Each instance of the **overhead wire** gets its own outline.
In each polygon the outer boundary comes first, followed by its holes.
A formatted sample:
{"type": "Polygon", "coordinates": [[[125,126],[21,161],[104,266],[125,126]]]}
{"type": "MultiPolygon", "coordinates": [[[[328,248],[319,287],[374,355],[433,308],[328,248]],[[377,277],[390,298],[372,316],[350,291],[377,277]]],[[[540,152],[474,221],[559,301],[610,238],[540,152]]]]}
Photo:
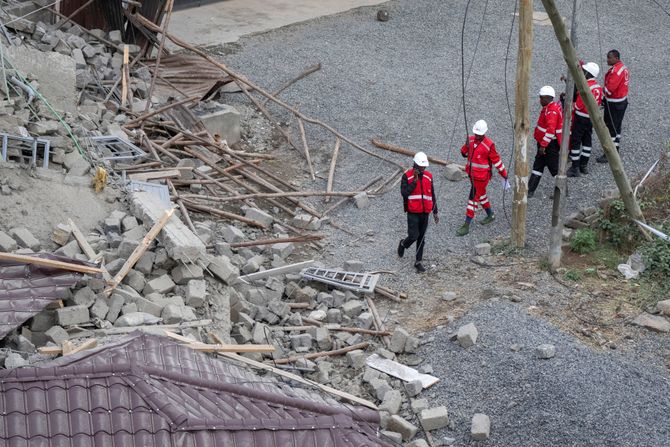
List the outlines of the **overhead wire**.
{"type": "Polygon", "coordinates": [[[656,0],[650,0],[654,3],[667,15],[670,16],[670,11],[667,9],[661,4],[656,0]]]}
{"type": "MultiPolygon", "coordinates": [[[[512,116],[508,84],[507,73],[510,49],[518,6],[518,0],[515,1],[515,2],[507,45],[504,66],[504,88],[509,119],[510,121],[510,127],[512,130],[512,140],[511,149],[508,165],[507,163],[508,171],[508,179],[512,169],[512,165],[514,154],[515,139],[514,126],[514,120],[512,116]]],[[[507,212],[505,201],[508,189],[503,189],[502,204],[503,213],[508,224],[511,229],[512,225],[507,212]]]]}

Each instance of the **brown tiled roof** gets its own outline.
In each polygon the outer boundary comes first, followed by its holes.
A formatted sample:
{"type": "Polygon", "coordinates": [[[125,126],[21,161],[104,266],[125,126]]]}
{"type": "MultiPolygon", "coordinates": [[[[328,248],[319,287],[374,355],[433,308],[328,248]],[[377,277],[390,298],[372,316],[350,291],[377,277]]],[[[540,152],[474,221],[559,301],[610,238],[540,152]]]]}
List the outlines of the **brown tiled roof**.
{"type": "Polygon", "coordinates": [[[316,392],[295,387],[269,376],[261,377],[229,360],[194,351],[163,337],[135,333],[121,342],[55,360],[38,368],[22,368],[0,372],[0,444],[4,445],[145,446],[187,446],[328,447],[391,446],[376,437],[379,415],[374,410],[346,405],[316,392]]]}
{"type": "MultiPolygon", "coordinates": [[[[44,309],[50,302],[64,297],[70,287],[74,286],[81,277],[80,274],[59,269],[48,267],[9,261],[0,261],[0,340],[15,328],[44,309]]],[[[34,255],[38,257],[83,265],[88,264],[63,257],[44,253],[34,255]]]]}

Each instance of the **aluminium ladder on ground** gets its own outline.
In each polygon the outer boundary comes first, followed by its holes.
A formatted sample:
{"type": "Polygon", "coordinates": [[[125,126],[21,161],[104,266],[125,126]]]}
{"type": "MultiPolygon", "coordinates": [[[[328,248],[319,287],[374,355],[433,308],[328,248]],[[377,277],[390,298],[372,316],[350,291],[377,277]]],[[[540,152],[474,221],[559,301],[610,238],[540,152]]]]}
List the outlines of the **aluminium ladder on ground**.
{"type": "Polygon", "coordinates": [[[0,135],[2,138],[2,148],[1,157],[3,161],[8,161],[8,151],[11,143],[12,149],[18,150],[18,155],[20,159],[30,158],[33,165],[37,165],[38,157],[38,150],[40,146],[43,148],[42,155],[43,158],[42,167],[48,169],[50,152],[50,141],[46,139],[19,136],[6,133],[0,131],[0,135]]]}
{"type": "Polygon", "coordinates": [[[335,287],[350,290],[361,293],[373,293],[380,275],[375,274],[352,272],[312,267],[301,270],[300,274],[303,278],[320,282],[331,285],[335,287]]]}

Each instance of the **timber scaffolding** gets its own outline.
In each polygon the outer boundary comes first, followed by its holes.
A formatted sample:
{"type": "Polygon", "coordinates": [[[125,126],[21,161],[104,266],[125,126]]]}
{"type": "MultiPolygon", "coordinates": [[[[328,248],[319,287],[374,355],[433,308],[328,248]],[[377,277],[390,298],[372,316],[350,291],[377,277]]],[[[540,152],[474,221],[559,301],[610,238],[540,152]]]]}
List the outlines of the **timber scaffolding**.
{"type": "MultiPolygon", "coordinates": [[[[133,180],[143,180],[167,184],[171,199],[178,205],[183,221],[196,233],[190,213],[206,214],[224,220],[241,222],[253,227],[267,228],[274,219],[259,219],[243,211],[250,208],[278,209],[288,217],[281,225],[292,234],[292,241],[321,245],[288,221],[298,214],[310,216],[311,221],[323,219],[334,227],[347,231],[326,216],[358,195],[376,196],[400,180],[402,165],[358,144],[329,125],[300,111],[280,99],[279,94],[295,82],[320,69],[320,63],[308,68],[272,93],[232,70],[203,51],[167,32],[175,1],[167,0],[163,2],[151,2],[150,17],[146,16],[147,5],[129,1],[128,8],[105,9],[106,21],[95,23],[99,26],[124,24],[142,38],[137,42],[142,48],[131,59],[126,48],[124,65],[114,82],[108,81],[93,87],[107,109],[128,115],[129,119],[122,127],[129,139],[146,152],[146,157],[110,165],[114,174],[123,174],[133,180]],[[283,136],[287,143],[304,157],[311,180],[317,179],[310,152],[308,126],[319,127],[332,135],[334,148],[328,170],[326,190],[301,190],[263,164],[275,156],[232,149],[219,135],[210,133],[192,110],[200,103],[216,94],[222,87],[243,93],[283,136]],[[339,150],[344,143],[365,154],[388,163],[392,168],[388,176],[379,176],[354,191],[334,191],[333,183],[339,150]],[[137,69],[149,70],[151,77],[147,98],[157,91],[173,100],[153,108],[149,98],[142,114],[132,107],[131,73],[137,69]],[[293,138],[291,129],[280,124],[267,108],[269,102],[291,114],[299,139],[293,138]],[[187,51],[173,54],[165,46],[167,40],[187,51]],[[193,195],[191,185],[198,185],[199,193],[193,195]],[[308,204],[306,198],[322,198],[322,203],[312,199],[308,204]],[[196,170],[193,161],[206,168],[196,170]],[[111,17],[114,13],[123,17],[111,17]]],[[[56,12],[65,21],[85,25],[90,18],[86,10],[97,11],[102,7],[98,0],[79,4],[72,18],[56,12]]],[[[123,46],[102,40],[104,44],[122,52],[123,46]]]]}

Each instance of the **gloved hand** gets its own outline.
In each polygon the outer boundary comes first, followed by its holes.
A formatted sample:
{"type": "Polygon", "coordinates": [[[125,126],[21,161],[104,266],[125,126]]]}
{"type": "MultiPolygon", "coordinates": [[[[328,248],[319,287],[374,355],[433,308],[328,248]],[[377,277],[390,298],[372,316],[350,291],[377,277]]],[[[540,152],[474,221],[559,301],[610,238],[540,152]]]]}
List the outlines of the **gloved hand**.
{"type": "Polygon", "coordinates": [[[508,178],[503,178],[502,181],[502,186],[504,191],[508,190],[512,187],[511,186],[509,182],[508,178]]]}

